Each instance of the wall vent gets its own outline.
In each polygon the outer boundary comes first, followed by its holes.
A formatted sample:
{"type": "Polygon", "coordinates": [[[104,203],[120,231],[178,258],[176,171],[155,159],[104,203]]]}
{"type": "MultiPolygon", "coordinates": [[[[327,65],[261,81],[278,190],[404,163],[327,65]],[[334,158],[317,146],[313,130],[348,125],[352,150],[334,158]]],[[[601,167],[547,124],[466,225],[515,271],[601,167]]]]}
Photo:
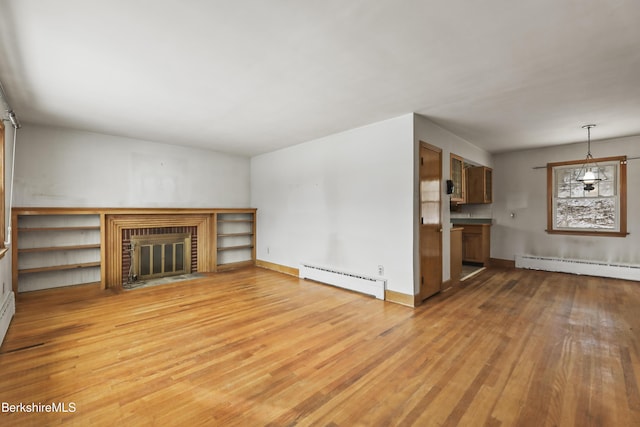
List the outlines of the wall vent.
{"type": "Polygon", "coordinates": [[[529,255],[516,255],[515,260],[516,267],[520,268],[559,272],[623,279],[627,280],[640,281],[640,265],[604,262],[585,260],[568,259],[553,257],[548,257],[529,255]]]}
{"type": "Polygon", "coordinates": [[[332,268],[302,263],[299,269],[299,277],[304,278],[339,287],[374,296],[378,299],[384,300],[385,295],[386,280],[382,278],[371,277],[337,270],[332,268]]]}

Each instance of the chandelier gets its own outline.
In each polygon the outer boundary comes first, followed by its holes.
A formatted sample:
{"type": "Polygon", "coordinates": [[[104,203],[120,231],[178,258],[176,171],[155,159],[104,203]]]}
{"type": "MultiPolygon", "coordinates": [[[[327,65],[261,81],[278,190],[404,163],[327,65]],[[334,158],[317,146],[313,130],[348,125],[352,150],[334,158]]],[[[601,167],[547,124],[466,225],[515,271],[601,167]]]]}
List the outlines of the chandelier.
{"type": "Polygon", "coordinates": [[[591,141],[590,140],[590,130],[597,125],[594,124],[581,126],[587,129],[588,137],[588,146],[587,155],[584,163],[580,169],[577,176],[578,176],[577,181],[584,183],[584,191],[591,191],[595,189],[594,184],[602,180],[600,177],[600,169],[597,163],[594,159],[591,153],[590,148],[591,141]]]}

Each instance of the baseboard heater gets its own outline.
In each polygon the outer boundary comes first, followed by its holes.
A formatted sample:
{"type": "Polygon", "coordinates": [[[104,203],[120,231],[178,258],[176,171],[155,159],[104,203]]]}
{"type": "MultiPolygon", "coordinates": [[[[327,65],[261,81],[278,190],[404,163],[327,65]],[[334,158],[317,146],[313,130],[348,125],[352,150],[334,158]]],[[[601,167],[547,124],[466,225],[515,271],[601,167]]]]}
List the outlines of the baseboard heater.
{"type": "Polygon", "coordinates": [[[378,299],[384,300],[385,294],[386,280],[381,278],[363,276],[363,275],[336,270],[332,268],[302,263],[299,269],[299,277],[308,279],[354,291],[374,296],[378,299]]]}
{"type": "Polygon", "coordinates": [[[6,297],[0,309],[0,345],[3,341],[9,327],[9,325],[15,313],[15,296],[14,292],[10,292],[6,297]]]}
{"type": "Polygon", "coordinates": [[[614,263],[584,260],[568,259],[553,257],[548,257],[529,255],[516,255],[515,260],[515,267],[520,268],[569,273],[623,279],[627,280],[640,281],[640,265],[614,263]]]}

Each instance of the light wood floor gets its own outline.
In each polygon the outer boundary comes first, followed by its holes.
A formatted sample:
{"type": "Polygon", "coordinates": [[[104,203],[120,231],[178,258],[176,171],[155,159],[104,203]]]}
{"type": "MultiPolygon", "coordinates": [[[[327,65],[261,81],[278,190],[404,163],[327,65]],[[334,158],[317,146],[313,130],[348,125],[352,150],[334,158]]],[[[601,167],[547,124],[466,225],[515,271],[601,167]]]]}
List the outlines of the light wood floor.
{"type": "Polygon", "coordinates": [[[0,351],[0,401],[12,404],[74,402],[75,413],[0,413],[0,425],[50,425],[64,422],[79,425],[195,425],[444,426],[640,426],[640,283],[522,270],[489,270],[413,309],[257,268],[218,274],[191,282],[113,293],[86,286],[19,294],[18,311],[0,351]]]}

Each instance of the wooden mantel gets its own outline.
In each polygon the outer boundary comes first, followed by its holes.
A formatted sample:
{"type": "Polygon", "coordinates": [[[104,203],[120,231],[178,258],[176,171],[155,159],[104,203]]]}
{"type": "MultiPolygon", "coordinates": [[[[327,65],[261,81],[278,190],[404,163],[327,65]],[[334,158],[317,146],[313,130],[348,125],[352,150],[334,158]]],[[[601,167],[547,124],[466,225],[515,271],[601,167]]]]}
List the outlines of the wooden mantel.
{"type": "Polygon", "coordinates": [[[101,263],[100,282],[102,289],[122,289],[122,231],[126,229],[174,227],[197,227],[198,242],[197,265],[199,272],[213,272],[242,265],[255,265],[255,208],[111,208],[89,207],[68,208],[50,207],[18,207],[12,209],[12,239],[14,243],[12,247],[13,287],[17,293],[18,273],[18,261],[19,217],[43,215],[97,215],[100,219],[100,253],[101,263]],[[219,265],[218,254],[220,246],[218,228],[219,216],[227,214],[250,214],[252,219],[250,223],[251,231],[246,234],[251,236],[252,243],[246,246],[251,249],[251,260],[227,265],[219,265]]]}

